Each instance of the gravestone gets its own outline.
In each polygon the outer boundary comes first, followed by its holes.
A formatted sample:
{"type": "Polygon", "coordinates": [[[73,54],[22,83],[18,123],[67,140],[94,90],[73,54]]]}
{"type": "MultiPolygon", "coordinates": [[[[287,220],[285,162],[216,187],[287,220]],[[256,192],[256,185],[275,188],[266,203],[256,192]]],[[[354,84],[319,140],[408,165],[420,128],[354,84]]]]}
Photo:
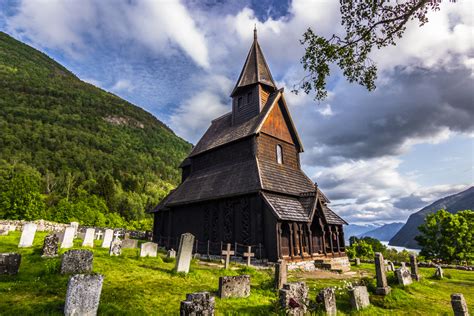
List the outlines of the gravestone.
{"type": "Polygon", "coordinates": [[[227,243],[226,250],[223,250],[221,254],[225,256],[225,264],[224,268],[227,269],[228,269],[230,262],[230,257],[232,254],[233,256],[235,252],[231,250],[231,244],[229,243],[227,243]]]}
{"type": "Polygon", "coordinates": [[[397,278],[400,285],[405,286],[410,285],[412,282],[412,278],[409,270],[406,268],[401,267],[401,268],[396,269],[395,272],[397,278]]]}
{"type": "Polygon", "coordinates": [[[101,240],[104,234],[103,233],[101,230],[98,230],[95,235],[95,239],[97,240],[101,240]]]}
{"type": "Polygon", "coordinates": [[[133,249],[138,247],[138,240],[134,239],[127,239],[127,238],[122,241],[122,248],[126,248],[133,249]]]}
{"type": "Polygon", "coordinates": [[[442,267],[439,265],[436,267],[435,276],[438,279],[443,279],[444,275],[442,267]]]}
{"type": "Polygon", "coordinates": [[[63,238],[61,242],[61,248],[69,248],[73,247],[73,243],[75,234],[75,228],[71,226],[68,227],[67,226],[64,232],[63,238]]]}
{"type": "Polygon", "coordinates": [[[0,253],[0,275],[5,274],[14,275],[18,273],[20,267],[21,261],[21,255],[16,253],[0,253]]]}
{"type": "Polygon", "coordinates": [[[56,257],[58,254],[59,241],[59,237],[55,234],[50,234],[45,237],[44,240],[42,251],[42,257],[56,257]]]}
{"type": "Polygon", "coordinates": [[[417,258],[415,254],[410,254],[410,264],[411,276],[413,280],[419,281],[420,279],[418,268],[417,258]]]}
{"type": "Polygon", "coordinates": [[[31,247],[33,243],[35,235],[37,229],[37,225],[34,223],[28,223],[23,225],[22,233],[18,247],[31,247]]]}
{"type": "Polygon", "coordinates": [[[406,263],[404,262],[400,262],[400,267],[406,268],[404,267],[406,267],[406,263]]]}
{"type": "Polygon", "coordinates": [[[102,246],[102,248],[109,248],[110,250],[110,246],[113,238],[114,231],[110,229],[106,229],[105,232],[103,241],[102,246]]]}
{"type": "Polygon", "coordinates": [[[389,269],[387,270],[392,271],[394,272],[395,271],[395,267],[393,262],[392,261],[388,261],[388,265],[389,269]]]}
{"type": "Polygon", "coordinates": [[[317,303],[323,304],[323,307],[326,313],[326,315],[330,315],[333,316],[337,314],[336,299],[335,292],[334,288],[324,288],[324,289],[320,291],[316,299],[317,303]]]}
{"type": "Polygon", "coordinates": [[[77,222],[72,222],[69,224],[71,225],[69,226],[74,228],[74,238],[78,237],[77,236],[79,225],[79,223],[77,222]]]}
{"type": "Polygon", "coordinates": [[[248,246],[247,248],[247,252],[245,252],[243,253],[243,257],[247,258],[247,266],[251,266],[251,258],[255,256],[255,254],[251,252],[251,246],[248,246]]]}
{"type": "Polygon", "coordinates": [[[82,250],[70,250],[64,253],[62,257],[61,268],[60,270],[61,274],[74,273],[87,273],[92,271],[93,261],[93,255],[92,251],[88,250],[80,249],[82,250]]]}
{"type": "Polygon", "coordinates": [[[147,242],[142,244],[141,243],[140,257],[148,257],[146,256],[152,257],[156,257],[157,255],[158,244],[151,242],[147,242]]]}
{"type": "Polygon", "coordinates": [[[213,316],[214,314],[215,302],[215,298],[210,296],[210,292],[199,292],[195,293],[186,294],[186,301],[181,301],[180,310],[180,316],[194,316],[198,315],[207,316],[213,316]]]}
{"type": "Polygon", "coordinates": [[[181,235],[177,256],[175,268],[176,272],[181,272],[188,273],[192,257],[192,253],[194,242],[194,235],[189,233],[185,233],[181,235]]]}
{"type": "Polygon", "coordinates": [[[360,266],[360,258],[355,258],[355,264],[356,266],[360,266]]]}
{"type": "Polygon", "coordinates": [[[4,228],[0,229],[0,236],[8,236],[9,232],[8,228],[4,228]]]}
{"type": "Polygon", "coordinates": [[[467,304],[464,298],[463,294],[459,293],[453,293],[455,294],[451,294],[451,303],[454,314],[454,316],[469,316],[469,313],[467,304]]]}
{"type": "Polygon", "coordinates": [[[97,274],[76,274],[69,279],[66,296],[64,311],[64,315],[70,316],[83,315],[97,315],[104,276],[97,274]]]}
{"type": "Polygon", "coordinates": [[[375,252],[375,261],[376,277],[377,281],[376,294],[381,295],[386,295],[390,293],[391,289],[388,285],[388,284],[386,276],[386,270],[384,266],[384,261],[383,256],[381,253],[377,252],[376,254],[375,252]]]}
{"type": "Polygon", "coordinates": [[[176,251],[173,249],[171,249],[167,251],[167,257],[168,259],[172,259],[176,258],[176,251]]]}
{"type": "Polygon", "coordinates": [[[112,256],[120,256],[122,252],[122,240],[121,240],[118,238],[114,238],[114,239],[111,243],[109,251],[109,255],[112,256]]]}
{"type": "Polygon", "coordinates": [[[350,297],[351,307],[357,310],[360,310],[370,305],[369,295],[366,286],[355,286],[349,291],[350,297]]]}
{"type": "Polygon", "coordinates": [[[237,298],[248,297],[250,294],[250,275],[240,275],[238,276],[224,276],[219,278],[219,282],[218,295],[221,298],[237,298]]]}
{"type": "Polygon", "coordinates": [[[9,231],[16,231],[17,226],[15,225],[9,225],[9,231]]]}
{"type": "Polygon", "coordinates": [[[283,284],[287,283],[287,264],[285,260],[279,260],[277,264],[275,266],[275,288],[278,290],[282,288],[283,284]]]}
{"type": "Polygon", "coordinates": [[[281,308],[285,311],[287,315],[303,315],[307,312],[308,296],[308,288],[304,282],[296,282],[292,283],[285,283],[279,291],[279,300],[281,308]]]}
{"type": "Polygon", "coordinates": [[[94,246],[95,228],[87,228],[86,231],[84,239],[82,245],[84,247],[94,247],[94,246]]]}

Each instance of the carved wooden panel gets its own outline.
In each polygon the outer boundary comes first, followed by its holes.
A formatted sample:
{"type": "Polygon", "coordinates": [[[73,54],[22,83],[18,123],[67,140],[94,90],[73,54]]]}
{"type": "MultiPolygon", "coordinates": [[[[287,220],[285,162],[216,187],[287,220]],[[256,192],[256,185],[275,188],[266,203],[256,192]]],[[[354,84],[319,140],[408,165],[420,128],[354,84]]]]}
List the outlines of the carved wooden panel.
{"type": "Polygon", "coordinates": [[[243,198],[241,199],[240,208],[242,223],[241,238],[243,243],[249,245],[251,242],[251,220],[250,207],[249,202],[247,198],[243,198]]]}
{"type": "Polygon", "coordinates": [[[234,206],[232,202],[232,201],[227,200],[224,204],[224,215],[223,219],[224,223],[224,231],[223,229],[224,237],[224,242],[232,242],[233,240],[233,229],[234,225],[233,221],[234,217],[234,206]]]}

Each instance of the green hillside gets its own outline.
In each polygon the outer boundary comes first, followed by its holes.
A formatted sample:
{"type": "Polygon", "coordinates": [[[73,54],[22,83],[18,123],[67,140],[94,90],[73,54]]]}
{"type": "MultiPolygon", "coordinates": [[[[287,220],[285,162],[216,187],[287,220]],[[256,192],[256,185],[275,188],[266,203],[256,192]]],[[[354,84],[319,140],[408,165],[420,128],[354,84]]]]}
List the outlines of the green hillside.
{"type": "Polygon", "coordinates": [[[85,224],[120,226],[125,219],[130,225],[140,226],[146,218],[145,211],[157,203],[179,180],[180,175],[178,165],[190,150],[191,145],[177,136],[166,126],[149,113],[114,95],[82,81],[65,68],[44,54],[0,32],[0,218],[36,219],[41,217],[53,220],[66,221],[76,219],[85,224]]]}

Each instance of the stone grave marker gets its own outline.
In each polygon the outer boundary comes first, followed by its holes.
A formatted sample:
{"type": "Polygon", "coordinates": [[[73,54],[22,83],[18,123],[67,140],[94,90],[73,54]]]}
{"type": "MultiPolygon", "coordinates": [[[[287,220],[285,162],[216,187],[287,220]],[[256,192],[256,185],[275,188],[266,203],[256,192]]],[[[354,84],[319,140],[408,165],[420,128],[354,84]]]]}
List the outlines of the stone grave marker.
{"type": "Polygon", "coordinates": [[[113,230],[109,229],[106,229],[105,232],[103,241],[102,246],[102,248],[110,248],[111,243],[113,238],[113,234],[114,234],[113,230]]]}
{"type": "Polygon", "coordinates": [[[77,236],[79,225],[79,223],[77,222],[72,222],[69,224],[71,225],[69,226],[74,228],[74,238],[78,237],[77,236]]]}
{"type": "Polygon", "coordinates": [[[171,249],[167,251],[167,257],[168,259],[172,259],[176,258],[176,251],[173,249],[171,249]]]}
{"type": "Polygon", "coordinates": [[[177,256],[175,268],[176,272],[181,272],[188,273],[192,257],[192,253],[194,242],[194,235],[189,233],[185,233],[181,235],[177,256]]]}
{"type": "Polygon", "coordinates": [[[400,262],[400,267],[406,268],[404,267],[406,267],[406,263],[404,262],[400,262]]]}
{"type": "Polygon", "coordinates": [[[9,231],[16,231],[17,226],[15,225],[9,225],[9,231]]]}
{"type": "Polygon", "coordinates": [[[451,303],[454,314],[454,316],[469,316],[469,313],[467,304],[464,298],[463,294],[459,293],[453,293],[455,294],[451,294],[451,303]]]}
{"type": "Polygon", "coordinates": [[[37,229],[37,225],[34,223],[27,223],[23,225],[22,233],[18,247],[31,247],[33,243],[35,235],[37,229]]]}
{"type": "Polygon", "coordinates": [[[21,255],[16,253],[0,253],[0,275],[5,274],[14,275],[18,273],[20,267],[21,261],[21,255]]]}
{"type": "Polygon", "coordinates": [[[376,254],[375,252],[375,261],[376,277],[377,281],[376,294],[381,295],[386,295],[390,293],[391,289],[388,285],[388,284],[386,276],[386,270],[384,266],[384,261],[383,256],[381,253],[377,252],[376,254]]]}
{"type": "Polygon", "coordinates": [[[74,273],[87,273],[92,271],[93,261],[93,255],[92,251],[88,250],[80,249],[82,250],[70,250],[64,253],[62,257],[61,268],[60,270],[61,274],[74,273]]]}
{"type": "Polygon", "coordinates": [[[411,276],[413,280],[419,281],[420,279],[418,268],[417,258],[415,254],[410,254],[410,264],[411,276]]]}
{"type": "Polygon", "coordinates": [[[76,274],[69,279],[66,296],[64,311],[64,315],[68,316],[87,315],[97,315],[104,276],[97,274],[76,274]]]}
{"type": "Polygon", "coordinates": [[[101,230],[98,230],[95,235],[95,239],[97,240],[101,240],[104,234],[103,233],[101,230]]]}
{"type": "Polygon", "coordinates": [[[73,243],[75,234],[75,228],[71,226],[68,227],[67,226],[64,232],[63,238],[61,242],[61,248],[69,248],[73,247],[73,243]]]}
{"type": "Polygon", "coordinates": [[[403,267],[396,269],[395,272],[397,278],[400,285],[405,286],[410,285],[412,282],[412,278],[410,273],[408,269],[403,267]]]}
{"type": "Polygon", "coordinates": [[[228,269],[229,267],[230,261],[230,257],[232,254],[233,256],[235,252],[231,250],[231,244],[229,243],[227,243],[226,250],[223,250],[221,254],[225,256],[225,264],[224,269],[228,269]]]}
{"type": "Polygon", "coordinates": [[[142,244],[141,243],[140,257],[148,257],[146,256],[152,257],[156,257],[157,255],[158,244],[151,242],[147,242],[142,244]]]}
{"type": "Polygon", "coordinates": [[[42,251],[42,257],[50,258],[52,257],[56,257],[58,254],[59,241],[59,237],[55,234],[48,234],[44,239],[44,241],[42,251]]]}
{"type": "Polygon", "coordinates": [[[369,306],[370,304],[369,295],[366,286],[354,286],[349,292],[350,296],[351,307],[357,310],[360,310],[369,306]]]}
{"type": "Polygon", "coordinates": [[[251,246],[248,246],[247,248],[247,252],[245,252],[243,253],[243,257],[247,258],[247,266],[251,266],[251,258],[255,256],[255,254],[251,252],[251,246]]]}
{"type": "Polygon", "coordinates": [[[134,239],[129,239],[127,238],[122,241],[122,248],[128,248],[133,249],[138,247],[138,240],[134,239]]]}
{"type": "Polygon", "coordinates": [[[335,292],[334,288],[328,287],[330,288],[325,288],[319,292],[319,293],[316,299],[317,303],[323,304],[323,307],[327,315],[335,316],[337,314],[336,299],[335,292]]]}
{"type": "Polygon", "coordinates": [[[389,266],[388,271],[392,271],[393,273],[395,271],[395,267],[393,262],[392,261],[388,261],[388,266],[387,264],[388,268],[389,266]]]}
{"type": "Polygon", "coordinates": [[[9,231],[8,227],[1,227],[0,230],[0,236],[8,236],[9,232],[9,231]]]}
{"type": "Polygon", "coordinates": [[[122,240],[119,239],[121,238],[114,238],[110,245],[109,254],[111,256],[120,256],[122,252],[122,240]]]}
{"type": "Polygon", "coordinates": [[[87,228],[86,231],[84,239],[82,245],[84,247],[94,247],[94,246],[95,228],[87,228]]]}
{"type": "Polygon", "coordinates": [[[287,283],[287,264],[285,260],[279,260],[277,264],[275,266],[275,288],[278,290],[282,288],[283,284],[287,283]]]}
{"type": "Polygon", "coordinates": [[[279,290],[279,301],[280,305],[287,315],[303,315],[307,312],[308,296],[308,288],[304,282],[296,282],[292,283],[285,283],[282,289],[279,290]]]}
{"type": "Polygon", "coordinates": [[[439,265],[436,267],[435,276],[438,279],[443,279],[444,275],[442,267],[439,265]]]}
{"type": "Polygon", "coordinates": [[[355,264],[356,266],[360,266],[360,258],[355,258],[355,264]]]}
{"type": "Polygon", "coordinates": [[[238,276],[224,276],[219,278],[219,282],[218,295],[221,298],[237,298],[248,297],[250,294],[250,275],[240,275],[238,276]]]}
{"type": "Polygon", "coordinates": [[[215,302],[215,298],[210,296],[210,292],[199,292],[195,293],[186,294],[186,300],[181,301],[180,310],[180,316],[194,316],[198,315],[207,316],[213,316],[214,314],[215,302]]]}

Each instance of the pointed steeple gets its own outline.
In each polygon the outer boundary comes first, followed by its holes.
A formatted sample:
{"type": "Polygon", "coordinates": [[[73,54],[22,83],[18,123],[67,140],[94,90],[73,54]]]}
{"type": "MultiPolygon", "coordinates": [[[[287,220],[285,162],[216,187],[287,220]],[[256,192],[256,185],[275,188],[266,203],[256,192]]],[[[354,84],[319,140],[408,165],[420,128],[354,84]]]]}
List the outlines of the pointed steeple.
{"type": "Polygon", "coordinates": [[[237,93],[240,88],[248,86],[254,84],[259,83],[267,86],[276,90],[277,89],[268,66],[266,62],[262,51],[257,39],[257,30],[255,26],[254,31],[254,40],[249,52],[247,58],[240,75],[234,88],[231,94],[231,98],[237,93]]]}

